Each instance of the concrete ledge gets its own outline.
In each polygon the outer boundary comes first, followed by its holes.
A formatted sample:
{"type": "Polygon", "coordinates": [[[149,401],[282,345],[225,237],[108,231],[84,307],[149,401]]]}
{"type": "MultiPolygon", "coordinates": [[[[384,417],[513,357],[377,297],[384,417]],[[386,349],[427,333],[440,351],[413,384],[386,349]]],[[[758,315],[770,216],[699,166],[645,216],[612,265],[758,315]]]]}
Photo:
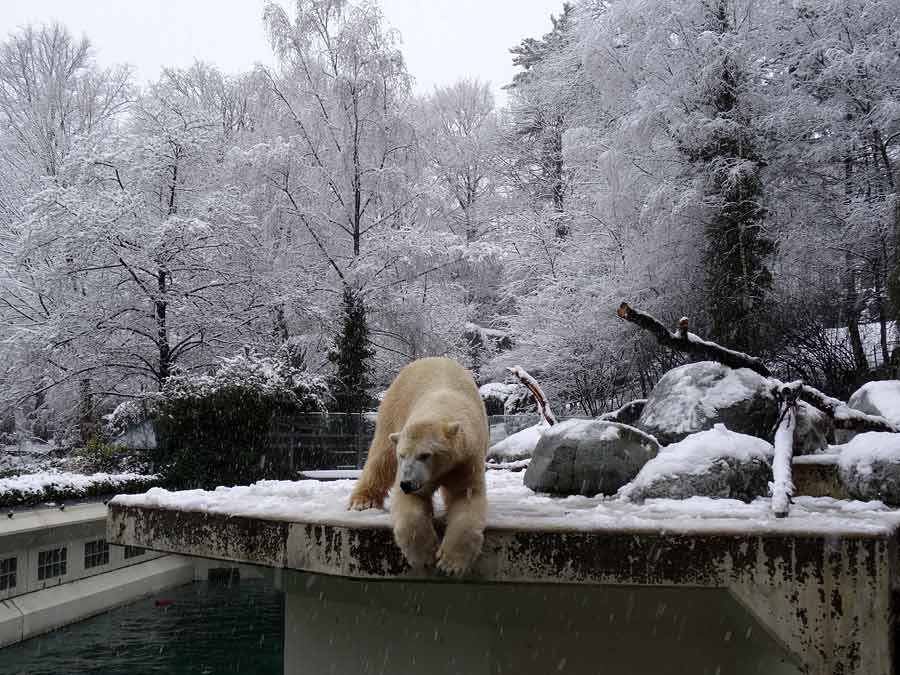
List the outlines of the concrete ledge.
{"type": "Polygon", "coordinates": [[[178,556],[166,556],[105,573],[18,596],[0,603],[0,648],[90,617],[158,591],[191,582],[194,576],[193,562],[178,556]]]}
{"type": "MultiPolygon", "coordinates": [[[[871,531],[762,531],[745,533],[705,531],[690,532],[603,527],[596,530],[567,530],[558,526],[541,529],[532,525],[527,529],[494,526],[486,531],[483,553],[467,581],[491,583],[625,585],[726,588],[812,673],[841,672],[845,674],[886,675],[893,673],[892,580],[897,560],[896,530],[886,527],[871,531]]],[[[360,579],[425,580],[436,583],[455,583],[430,571],[409,568],[385,524],[317,524],[113,504],[109,508],[107,539],[111,542],[169,552],[360,579]]]]}

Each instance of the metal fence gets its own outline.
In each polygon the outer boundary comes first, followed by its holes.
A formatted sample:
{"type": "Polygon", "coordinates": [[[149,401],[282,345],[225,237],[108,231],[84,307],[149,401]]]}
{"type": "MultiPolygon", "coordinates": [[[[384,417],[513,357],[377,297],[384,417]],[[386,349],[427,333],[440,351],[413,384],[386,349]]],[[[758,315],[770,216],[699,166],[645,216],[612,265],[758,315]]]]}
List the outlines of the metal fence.
{"type": "MultiPolygon", "coordinates": [[[[309,413],[281,417],[275,420],[269,433],[268,452],[269,457],[276,457],[282,473],[294,474],[301,470],[326,469],[355,469],[363,467],[375,429],[376,413],[355,414],[333,413],[309,413]]],[[[537,423],[541,420],[538,414],[500,415],[489,416],[492,444],[508,436],[537,423]]]]}
{"type": "MultiPolygon", "coordinates": [[[[376,413],[351,414],[341,413],[308,413],[280,417],[275,420],[269,433],[267,454],[279,467],[278,474],[294,476],[298,471],[317,469],[361,469],[366,462],[369,446],[375,433],[376,413]]],[[[537,413],[524,415],[490,415],[488,419],[492,445],[521,430],[539,423],[542,419],[537,413]]]]}

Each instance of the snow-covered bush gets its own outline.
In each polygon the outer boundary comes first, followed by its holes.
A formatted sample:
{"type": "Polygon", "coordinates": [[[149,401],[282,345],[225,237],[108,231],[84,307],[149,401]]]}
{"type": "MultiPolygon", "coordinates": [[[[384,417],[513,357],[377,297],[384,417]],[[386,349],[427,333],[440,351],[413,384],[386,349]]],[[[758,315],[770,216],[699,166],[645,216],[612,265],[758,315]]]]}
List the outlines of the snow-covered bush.
{"type": "Polygon", "coordinates": [[[130,473],[121,473],[117,474],[101,473],[90,475],[62,472],[39,472],[0,479],[0,508],[37,504],[46,501],[63,501],[94,496],[143,492],[159,483],[159,476],[130,473]]]}
{"type": "Polygon", "coordinates": [[[286,399],[302,412],[325,412],[328,399],[328,389],[324,379],[310,374],[290,364],[287,360],[276,357],[263,357],[250,352],[223,359],[219,368],[211,374],[175,373],[166,382],[160,399],[166,402],[218,396],[228,391],[237,390],[286,399]]]}
{"type": "Polygon", "coordinates": [[[103,435],[110,439],[114,439],[122,434],[130,428],[139,424],[155,416],[157,409],[156,401],[151,395],[141,399],[129,399],[121,403],[110,413],[103,417],[103,435]]]}
{"type": "Polygon", "coordinates": [[[158,449],[153,452],[154,463],[168,483],[181,487],[214,487],[218,485],[248,482],[268,477],[265,454],[273,421],[279,416],[301,413],[324,412],[329,393],[323,379],[304,372],[283,359],[246,353],[223,361],[221,367],[213,373],[200,375],[177,373],[169,378],[158,400],[158,449]]]}

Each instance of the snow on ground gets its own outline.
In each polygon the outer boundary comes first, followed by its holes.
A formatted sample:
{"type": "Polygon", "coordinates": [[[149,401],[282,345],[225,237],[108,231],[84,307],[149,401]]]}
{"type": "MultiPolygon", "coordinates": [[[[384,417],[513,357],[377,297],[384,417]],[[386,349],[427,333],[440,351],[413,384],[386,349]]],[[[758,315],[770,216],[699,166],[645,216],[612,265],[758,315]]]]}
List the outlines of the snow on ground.
{"type": "Polygon", "coordinates": [[[0,479],[0,498],[6,495],[14,494],[39,496],[52,489],[57,492],[65,491],[74,495],[83,494],[99,485],[120,486],[136,482],[147,482],[157,479],[157,476],[128,473],[109,474],[105,473],[96,473],[91,475],[63,472],[44,471],[0,479]]]}
{"type": "Polygon", "coordinates": [[[305,470],[298,472],[301,478],[307,479],[322,480],[357,479],[360,475],[362,471],[357,469],[339,469],[335,470],[305,470]]]}
{"type": "MultiPolygon", "coordinates": [[[[558,498],[537,494],[524,486],[522,472],[488,471],[486,475],[489,505],[488,528],[581,531],[588,530],[657,533],[755,533],[814,534],[832,536],[843,534],[889,534],[900,524],[900,512],[889,509],[882,503],[845,501],[824,497],[796,497],[788,518],[776,519],[771,512],[771,500],[760,498],[749,504],[736,500],[696,497],[684,500],[652,499],[639,506],[621,499],[577,496],[558,498]]],[[[388,527],[391,519],[387,510],[347,511],[347,505],[354,480],[325,481],[262,481],[251,486],[221,487],[213,491],[193,490],[176,493],[155,487],[143,495],[117,496],[113,501],[115,505],[171,509],[256,518],[362,527],[371,526],[388,527]]]]}
{"type": "Polygon", "coordinates": [[[829,446],[828,452],[820,454],[796,456],[792,457],[792,465],[836,465],[839,463],[841,446],[829,446]]]}
{"type": "Polygon", "coordinates": [[[717,459],[732,458],[741,462],[748,462],[755,458],[768,462],[772,458],[773,448],[767,441],[755,437],[730,431],[722,424],[716,424],[713,429],[692,434],[683,440],[661,448],[657,456],[644,465],[632,483],[626,486],[622,491],[629,491],[634,487],[644,487],[664,477],[688,474],[697,474],[706,472],[717,459]]]}
{"type": "Polygon", "coordinates": [[[872,473],[873,464],[877,462],[892,463],[900,463],[900,435],[888,432],[865,432],[856,436],[847,443],[841,447],[838,463],[842,471],[853,471],[858,474],[867,475],[872,473]]]}

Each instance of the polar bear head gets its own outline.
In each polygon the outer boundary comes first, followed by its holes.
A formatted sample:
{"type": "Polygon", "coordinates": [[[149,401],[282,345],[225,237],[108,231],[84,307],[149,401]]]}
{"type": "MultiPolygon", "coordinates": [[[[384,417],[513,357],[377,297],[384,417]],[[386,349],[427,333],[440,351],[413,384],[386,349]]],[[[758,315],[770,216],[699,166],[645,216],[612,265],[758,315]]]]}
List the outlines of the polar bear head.
{"type": "Polygon", "coordinates": [[[414,494],[433,491],[435,482],[452,468],[456,461],[456,448],[459,440],[460,422],[453,422],[439,422],[417,423],[405,426],[399,433],[390,434],[390,440],[395,446],[398,463],[397,480],[401,490],[408,494],[414,494]]]}

